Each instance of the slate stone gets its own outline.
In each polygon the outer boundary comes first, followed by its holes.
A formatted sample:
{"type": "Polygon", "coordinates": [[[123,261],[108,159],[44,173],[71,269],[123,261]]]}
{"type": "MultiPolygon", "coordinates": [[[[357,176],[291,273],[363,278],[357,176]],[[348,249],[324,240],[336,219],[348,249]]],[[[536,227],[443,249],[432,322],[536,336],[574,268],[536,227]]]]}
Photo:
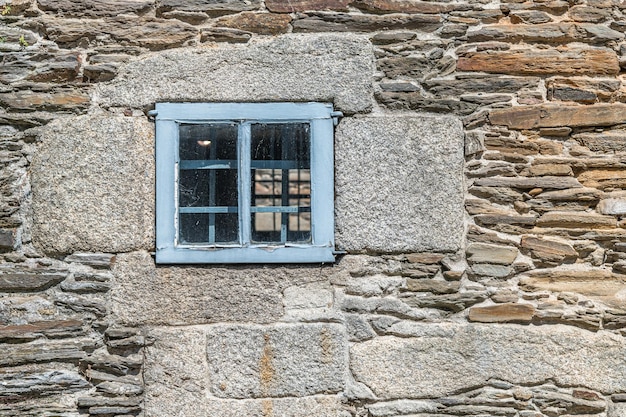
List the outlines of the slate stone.
{"type": "Polygon", "coordinates": [[[569,17],[573,20],[577,22],[585,22],[598,23],[603,22],[607,20],[611,17],[611,12],[610,10],[594,7],[589,7],[582,5],[577,5],[570,8],[568,12],[569,17]]]}
{"type": "Polygon", "coordinates": [[[5,252],[12,251],[15,247],[17,243],[16,240],[16,233],[15,229],[0,229],[0,252],[5,252]]]}
{"type": "Polygon", "coordinates": [[[420,92],[387,92],[383,91],[375,94],[376,100],[381,104],[390,109],[397,110],[414,110],[448,114],[452,113],[460,115],[468,115],[474,112],[478,108],[477,104],[465,102],[455,99],[441,99],[426,97],[420,92]]]}
{"type": "Polygon", "coordinates": [[[414,32],[384,32],[376,34],[370,38],[371,42],[376,45],[386,45],[404,42],[409,41],[416,38],[417,34],[414,32]]]}
{"type": "Polygon", "coordinates": [[[602,132],[588,132],[572,135],[572,138],[582,145],[587,147],[590,151],[597,152],[611,153],[618,152],[626,152],[626,130],[609,130],[602,132]]]}
{"type": "Polygon", "coordinates": [[[142,394],[144,390],[141,385],[125,383],[105,381],[100,383],[96,385],[96,391],[100,393],[108,394],[113,395],[138,395],[142,394]]]}
{"type": "Polygon", "coordinates": [[[55,295],[55,304],[62,306],[79,313],[92,313],[97,317],[103,317],[107,312],[107,307],[102,300],[88,297],[63,293],[60,293],[55,295]]]}
{"type": "Polygon", "coordinates": [[[294,32],[367,32],[383,30],[392,30],[396,29],[407,30],[418,30],[424,32],[433,32],[443,25],[440,17],[436,15],[416,14],[405,14],[397,13],[382,15],[351,14],[345,13],[315,12],[311,12],[306,14],[300,15],[292,22],[294,32]]]}
{"type": "Polygon", "coordinates": [[[573,188],[571,189],[567,189],[543,192],[537,195],[538,198],[552,202],[571,202],[575,201],[590,202],[598,201],[602,197],[603,193],[597,189],[591,188],[573,188]]]}
{"type": "Polygon", "coordinates": [[[486,293],[479,291],[466,291],[458,293],[441,295],[421,295],[403,297],[402,301],[411,307],[433,309],[439,309],[456,313],[460,312],[471,306],[482,302],[487,299],[486,293]]]}
{"type": "Polygon", "coordinates": [[[582,187],[576,178],[570,177],[548,176],[541,177],[494,177],[480,178],[474,181],[474,185],[482,187],[507,187],[525,189],[541,188],[546,189],[561,189],[578,188],[582,187]]]}
{"type": "Polygon", "coordinates": [[[74,339],[71,344],[66,341],[55,341],[55,342],[40,340],[28,343],[8,344],[3,346],[3,355],[0,359],[0,366],[13,366],[36,363],[57,361],[62,362],[77,362],[88,354],[82,349],[93,349],[95,346],[95,341],[88,339],[74,339]]]}
{"type": "Polygon", "coordinates": [[[64,0],[37,0],[37,5],[39,9],[47,12],[57,13],[67,17],[112,17],[121,14],[126,14],[130,13],[139,14],[143,14],[149,11],[154,4],[154,0],[80,0],[76,1],[64,0]]]}
{"type": "Polygon", "coordinates": [[[469,42],[502,41],[513,43],[517,43],[522,41],[528,43],[542,43],[565,44],[576,42],[582,42],[601,45],[611,41],[618,41],[624,38],[624,34],[601,25],[588,24],[584,23],[579,24],[571,23],[546,23],[544,24],[522,25],[505,25],[507,24],[485,26],[476,30],[472,30],[468,31],[467,35],[469,42]]]}
{"type": "Polygon", "coordinates": [[[504,303],[487,306],[477,306],[470,308],[468,319],[473,322],[492,323],[530,323],[535,312],[535,307],[531,304],[509,303],[504,303]]]}
{"type": "Polygon", "coordinates": [[[420,1],[396,0],[354,0],[349,4],[352,6],[369,13],[416,13],[435,14],[446,13],[457,10],[469,10],[472,8],[470,4],[441,3],[420,1]]]}
{"type": "Polygon", "coordinates": [[[453,79],[433,79],[425,80],[422,84],[428,91],[439,96],[459,96],[463,94],[490,91],[497,91],[501,93],[515,93],[522,89],[537,89],[539,82],[539,78],[535,77],[484,76],[468,77],[459,78],[458,76],[453,79]]]}
{"type": "Polygon", "coordinates": [[[460,284],[459,282],[451,282],[439,280],[429,279],[413,279],[409,278],[406,283],[406,287],[407,291],[418,292],[431,292],[434,294],[448,294],[456,292],[459,290],[460,284]]]}
{"type": "Polygon", "coordinates": [[[490,264],[474,264],[467,272],[469,278],[475,280],[479,280],[485,277],[499,279],[507,279],[511,277],[514,273],[513,268],[509,266],[490,264]]]}
{"type": "Polygon", "coordinates": [[[94,41],[98,38],[100,42],[110,43],[117,42],[132,46],[139,46],[156,50],[178,47],[196,36],[199,30],[193,26],[173,19],[145,18],[139,18],[122,15],[118,16],[91,21],[89,25],[85,25],[83,21],[79,19],[43,18],[39,21],[44,28],[47,37],[61,46],[68,47],[74,46],[82,39],[94,41]],[[111,40],[105,41],[103,35],[109,35],[111,40]]]}
{"type": "Polygon", "coordinates": [[[283,14],[265,13],[242,12],[236,15],[221,17],[215,21],[216,26],[225,27],[234,29],[243,30],[263,35],[275,35],[287,33],[290,28],[291,16],[283,14]]]}
{"type": "Polygon", "coordinates": [[[18,292],[41,291],[57,284],[67,277],[67,272],[48,272],[26,271],[21,272],[17,271],[15,272],[6,272],[0,275],[0,291],[7,292],[18,292]]]}
{"type": "Polygon", "coordinates": [[[413,398],[428,398],[445,396],[479,386],[494,378],[517,384],[534,385],[550,379],[560,386],[583,386],[606,394],[623,392],[626,387],[626,383],[623,377],[626,367],[622,359],[626,346],[622,339],[609,332],[601,331],[596,333],[571,327],[559,326],[526,327],[504,324],[496,326],[488,324],[424,324],[412,323],[412,338],[386,336],[355,344],[350,348],[350,366],[355,378],[368,386],[380,399],[413,398]]]}
{"type": "MultiPolygon", "coordinates": [[[[33,204],[33,243],[47,253],[99,252],[103,251],[120,252],[141,248],[152,248],[154,243],[154,186],[153,127],[146,119],[116,116],[94,115],[59,119],[47,126],[41,133],[42,140],[32,164],[33,204]]],[[[89,257],[94,255],[80,258],[70,258],[69,262],[83,260],[89,265],[89,257]]],[[[106,265],[110,264],[112,255],[106,255],[106,265]]]]}
{"type": "Polygon", "coordinates": [[[547,262],[552,263],[552,266],[564,263],[570,263],[575,261],[578,257],[578,253],[570,244],[542,238],[538,238],[530,236],[523,236],[520,245],[522,250],[530,253],[533,258],[537,258],[542,262],[547,262]]]}
{"type": "Polygon", "coordinates": [[[514,262],[518,254],[518,250],[514,247],[510,247],[486,244],[482,243],[471,243],[466,250],[467,260],[470,264],[477,263],[487,263],[509,265],[514,262]]]}
{"type": "Polygon", "coordinates": [[[110,269],[113,264],[114,264],[116,257],[115,255],[108,253],[75,253],[66,257],[65,257],[64,261],[70,263],[77,263],[93,267],[99,269],[110,269]]]}
{"type": "Polygon", "coordinates": [[[80,293],[78,294],[91,293],[106,292],[110,289],[110,285],[106,283],[82,282],[73,282],[65,281],[61,283],[60,288],[64,291],[69,292],[80,293]]]}
{"type": "Polygon", "coordinates": [[[141,107],[168,100],[233,102],[244,101],[333,101],[336,109],[349,114],[366,111],[371,108],[372,86],[371,75],[374,71],[372,48],[368,41],[359,36],[326,34],[322,35],[287,35],[258,41],[245,47],[225,45],[199,50],[179,50],[160,53],[122,66],[119,72],[125,74],[124,79],[117,79],[105,85],[101,83],[97,86],[95,94],[104,106],[141,107]]]}
{"type": "Polygon", "coordinates": [[[58,111],[78,111],[85,110],[90,104],[90,100],[89,95],[81,91],[67,90],[59,90],[51,93],[28,91],[19,91],[12,93],[0,93],[0,102],[6,109],[16,111],[31,111],[35,110],[58,111]]]}
{"type": "Polygon", "coordinates": [[[36,397],[42,397],[64,393],[69,393],[87,389],[92,385],[76,372],[65,370],[51,370],[42,372],[6,372],[0,373],[0,384],[3,388],[0,391],[0,400],[4,397],[21,398],[25,399],[36,397]]]}
{"type": "Polygon", "coordinates": [[[210,42],[208,41],[217,42],[244,43],[249,41],[252,36],[251,32],[236,29],[228,28],[209,28],[207,29],[203,29],[201,33],[201,42],[210,42]]]}
{"type": "Polygon", "coordinates": [[[161,13],[174,10],[178,11],[199,12],[204,12],[212,16],[238,12],[256,10],[260,8],[261,0],[160,0],[158,3],[157,13],[161,13]]]}
{"type": "Polygon", "coordinates": [[[503,51],[471,52],[460,56],[457,62],[457,69],[461,71],[479,71],[515,75],[539,75],[543,76],[558,75],[581,76],[585,75],[594,76],[613,76],[619,73],[619,61],[614,51],[607,49],[588,49],[570,48],[565,50],[547,49],[538,50],[530,49],[503,51]]]}
{"type": "Polygon", "coordinates": [[[509,15],[512,23],[523,23],[536,24],[547,23],[553,21],[549,14],[541,11],[527,10],[520,10],[518,11],[512,11],[509,15]]]}
{"type": "Polygon", "coordinates": [[[529,271],[520,277],[519,285],[522,290],[531,292],[542,291],[550,291],[555,293],[566,292],[579,294],[613,308],[623,309],[623,299],[621,295],[626,291],[626,285],[623,275],[607,269],[595,269],[579,270],[561,267],[560,269],[555,268],[542,270],[529,271]]]}
{"type": "Polygon", "coordinates": [[[513,2],[501,4],[500,8],[503,12],[508,13],[515,10],[538,10],[546,12],[553,15],[559,16],[564,14],[568,10],[570,5],[567,1],[561,0],[553,0],[555,1],[541,2],[543,3],[527,2],[515,3],[513,2]]]}
{"type": "Polygon", "coordinates": [[[623,216],[626,215],[626,198],[608,198],[600,201],[597,207],[597,211],[602,214],[609,215],[623,216]]]}
{"type": "Polygon", "coordinates": [[[34,321],[28,324],[0,326],[0,340],[17,341],[24,341],[33,340],[39,337],[44,336],[52,338],[78,336],[83,333],[82,326],[83,322],[79,320],[53,320],[49,321],[42,321],[38,322],[34,321]]]}
{"type": "Polygon", "coordinates": [[[77,404],[79,408],[85,408],[97,406],[103,407],[108,406],[116,406],[131,407],[139,405],[141,402],[141,398],[115,397],[79,397],[77,400],[77,404]]]}
{"type": "Polygon", "coordinates": [[[101,64],[99,65],[88,65],[83,68],[83,77],[86,82],[95,82],[108,81],[114,78],[117,74],[117,66],[112,64],[101,64]]]}
{"type": "Polygon", "coordinates": [[[617,226],[617,222],[615,217],[592,213],[578,212],[552,211],[544,214],[537,220],[537,226],[542,227],[555,227],[578,228],[613,228],[617,226]]]}
{"type": "Polygon", "coordinates": [[[199,25],[205,22],[210,18],[208,14],[203,12],[176,11],[172,11],[170,12],[163,12],[159,16],[167,19],[176,19],[186,23],[193,25],[199,25]]]}
{"type": "Polygon", "coordinates": [[[369,250],[380,252],[396,252],[455,251],[460,247],[463,197],[461,172],[463,164],[463,137],[460,122],[452,117],[388,116],[343,119],[336,132],[336,203],[336,239],[338,246],[350,251],[369,250]],[[363,204],[366,195],[367,204],[363,204]]]}
{"type": "Polygon", "coordinates": [[[344,11],[348,11],[348,5],[351,0],[267,0],[265,4],[268,10],[272,12],[285,13],[308,11],[319,11],[323,10],[344,11]]]}

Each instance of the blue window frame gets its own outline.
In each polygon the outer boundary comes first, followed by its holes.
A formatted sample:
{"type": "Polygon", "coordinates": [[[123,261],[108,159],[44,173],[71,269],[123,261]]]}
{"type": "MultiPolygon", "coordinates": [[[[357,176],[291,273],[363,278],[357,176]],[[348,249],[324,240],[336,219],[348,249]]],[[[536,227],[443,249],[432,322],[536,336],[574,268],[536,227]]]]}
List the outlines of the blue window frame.
{"type": "Polygon", "coordinates": [[[156,254],[156,263],[305,263],[334,261],[333,127],[339,112],[333,112],[332,105],[323,103],[158,103],[154,112],[156,118],[156,254]]]}

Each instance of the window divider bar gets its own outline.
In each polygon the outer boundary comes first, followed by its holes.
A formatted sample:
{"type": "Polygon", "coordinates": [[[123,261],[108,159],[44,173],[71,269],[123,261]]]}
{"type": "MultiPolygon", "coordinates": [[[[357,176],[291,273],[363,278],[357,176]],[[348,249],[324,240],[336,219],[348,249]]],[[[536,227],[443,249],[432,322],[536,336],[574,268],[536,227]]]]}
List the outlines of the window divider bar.
{"type": "Polygon", "coordinates": [[[180,207],[179,212],[184,214],[189,213],[215,213],[219,214],[234,213],[238,212],[238,207],[221,206],[207,207],[195,206],[193,207],[180,207]]]}
{"type": "MultiPolygon", "coordinates": [[[[209,206],[213,208],[216,204],[216,170],[209,170],[209,206]]],[[[210,243],[215,243],[216,239],[216,235],[215,226],[216,217],[215,213],[209,212],[209,234],[208,238],[210,243]]],[[[214,143],[214,146],[211,146],[209,152],[211,160],[215,160],[216,156],[216,143],[213,131],[211,129],[210,133],[209,140],[214,143]]]]}
{"type": "Polygon", "coordinates": [[[251,241],[251,174],[251,126],[250,122],[243,122],[239,124],[238,130],[239,144],[238,148],[239,170],[239,213],[240,237],[242,245],[248,245],[251,241]]]}
{"type": "MultiPolygon", "coordinates": [[[[289,170],[283,167],[281,170],[281,206],[289,206],[289,170]]],[[[289,135],[294,133],[290,126],[285,128],[288,133],[281,136],[281,149],[282,153],[281,157],[281,161],[287,160],[288,144],[289,135]]],[[[289,215],[283,212],[281,215],[281,243],[286,243],[288,236],[288,225],[289,215]]]]}

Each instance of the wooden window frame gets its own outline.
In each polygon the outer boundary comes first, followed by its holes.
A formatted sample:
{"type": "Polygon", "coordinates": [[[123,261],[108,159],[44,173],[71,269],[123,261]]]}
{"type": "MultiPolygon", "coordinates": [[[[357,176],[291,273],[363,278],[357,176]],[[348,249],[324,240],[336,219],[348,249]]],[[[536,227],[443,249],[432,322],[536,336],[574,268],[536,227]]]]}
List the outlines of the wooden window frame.
{"type": "MultiPolygon", "coordinates": [[[[334,112],[331,104],[321,103],[157,103],[154,111],[156,127],[156,262],[160,264],[245,263],[317,263],[334,261],[334,184],[333,129],[338,113],[334,112]],[[177,190],[179,131],[179,123],[233,123],[240,125],[238,136],[249,134],[251,123],[270,123],[303,122],[310,124],[311,226],[311,243],[304,244],[298,243],[275,244],[271,243],[255,244],[244,241],[239,245],[184,245],[178,243],[178,194],[177,190]]],[[[249,190],[250,176],[250,155],[238,156],[238,183],[241,190],[249,190]]],[[[251,219],[251,193],[242,192],[239,198],[238,212],[240,228],[251,219]]]]}

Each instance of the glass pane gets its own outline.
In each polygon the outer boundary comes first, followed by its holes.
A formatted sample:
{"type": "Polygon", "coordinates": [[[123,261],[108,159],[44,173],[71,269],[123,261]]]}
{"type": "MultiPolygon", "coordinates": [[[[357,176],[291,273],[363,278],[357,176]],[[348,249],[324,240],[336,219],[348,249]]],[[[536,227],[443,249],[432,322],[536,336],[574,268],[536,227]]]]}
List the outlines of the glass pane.
{"type": "Polygon", "coordinates": [[[236,124],[180,124],[179,129],[179,156],[180,160],[237,160],[237,137],[238,129],[236,124]]]}
{"type": "Polygon", "coordinates": [[[252,203],[252,241],[257,242],[284,243],[289,242],[307,242],[311,240],[310,221],[303,221],[300,215],[305,214],[310,218],[310,126],[306,123],[289,123],[287,124],[255,124],[251,125],[252,203]],[[262,207],[274,207],[273,212],[256,212],[255,207],[262,211],[262,207]]]}
{"type": "Polygon", "coordinates": [[[182,214],[181,212],[179,219],[179,240],[181,244],[194,243],[204,243],[208,242],[209,234],[209,214],[203,213],[182,214]]]}
{"type": "Polygon", "coordinates": [[[179,174],[179,207],[237,207],[238,201],[237,170],[231,169],[215,169],[213,170],[181,170],[179,174]]]}
{"type": "Polygon", "coordinates": [[[181,244],[196,244],[200,243],[204,244],[221,243],[235,243],[239,241],[238,232],[238,217],[237,213],[181,213],[179,225],[179,239],[181,244]]]}
{"type": "Polygon", "coordinates": [[[178,204],[181,210],[179,217],[179,241],[183,244],[200,244],[231,243],[239,241],[238,204],[238,188],[237,153],[238,129],[236,124],[181,124],[179,134],[178,204]],[[198,212],[189,212],[190,208],[198,209],[198,212]],[[189,209],[185,213],[182,209],[189,209]]]}

